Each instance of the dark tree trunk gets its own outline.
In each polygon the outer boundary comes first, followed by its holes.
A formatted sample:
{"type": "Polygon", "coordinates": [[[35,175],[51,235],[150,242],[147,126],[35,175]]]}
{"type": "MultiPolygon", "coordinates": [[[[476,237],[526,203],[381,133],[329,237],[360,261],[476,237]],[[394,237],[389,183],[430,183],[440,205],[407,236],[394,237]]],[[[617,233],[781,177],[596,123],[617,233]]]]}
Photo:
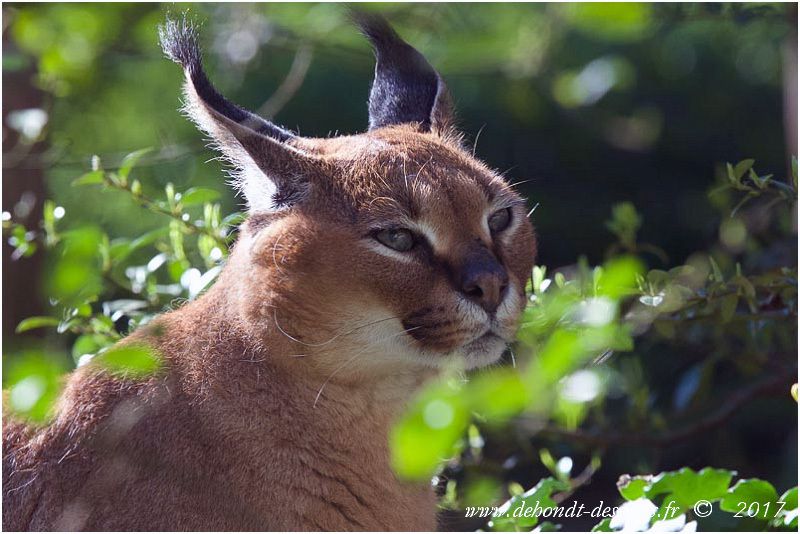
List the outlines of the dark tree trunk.
{"type": "MultiPolygon", "coordinates": [[[[23,224],[30,229],[36,229],[41,218],[45,191],[43,171],[36,155],[44,152],[45,142],[39,142],[33,145],[26,145],[19,132],[8,126],[8,115],[15,111],[42,107],[45,99],[45,93],[33,85],[37,67],[33,64],[14,70],[3,69],[4,96],[2,114],[3,154],[2,211],[10,213],[15,221],[23,224]]],[[[40,291],[43,262],[43,255],[39,252],[28,258],[12,259],[13,248],[3,239],[2,258],[3,312],[2,331],[5,337],[12,333],[20,320],[32,315],[41,315],[43,311],[43,298],[40,291]]],[[[20,54],[5,26],[3,36],[4,55],[20,54]]],[[[4,23],[13,15],[4,7],[4,23]]]]}

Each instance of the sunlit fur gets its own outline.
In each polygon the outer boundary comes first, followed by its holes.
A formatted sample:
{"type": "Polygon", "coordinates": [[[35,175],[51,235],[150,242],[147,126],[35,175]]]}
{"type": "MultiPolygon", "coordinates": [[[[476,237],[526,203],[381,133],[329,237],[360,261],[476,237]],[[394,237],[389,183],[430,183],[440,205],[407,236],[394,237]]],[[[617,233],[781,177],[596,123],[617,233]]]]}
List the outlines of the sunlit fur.
{"type": "Polygon", "coordinates": [[[454,362],[470,368],[497,360],[504,349],[502,342],[469,344],[490,331],[506,342],[512,340],[534,252],[534,241],[523,201],[498,176],[447,139],[433,134],[419,134],[410,126],[393,126],[352,138],[296,141],[304,151],[325,156],[328,175],[310,177],[310,196],[299,208],[268,215],[268,225],[258,231],[259,217],[253,218],[230,262],[259,265],[250,275],[263,287],[274,287],[271,299],[246,299],[243,312],[252,322],[263,325],[264,335],[273,335],[275,319],[285,333],[312,345],[375,319],[394,317],[333,340],[314,358],[314,365],[327,370],[342,365],[341,355],[359,349],[359,357],[348,365],[353,370],[376,367],[383,361],[420,363],[431,368],[454,362]],[[493,317],[459,291],[454,278],[470,247],[487,247],[510,272],[510,287],[497,313],[493,317]],[[374,229],[388,227],[418,228],[427,241],[408,252],[396,252],[373,238],[374,229]],[[502,206],[513,208],[512,225],[496,236],[491,235],[486,224],[487,217],[502,206]]]}
{"type": "Polygon", "coordinates": [[[307,193],[300,203],[275,211],[254,211],[244,225],[217,283],[199,299],[159,317],[121,342],[149,344],[163,357],[164,369],[156,376],[137,381],[113,377],[90,363],[71,374],[53,423],[39,430],[14,422],[3,422],[3,525],[4,529],[183,530],[434,530],[435,500],[429,484],[400,481],[390,467],[387,434],[413,392],[445,364],[472,368],[496,362],[513,337],[535,253],[535,242],[524,204],[503,179],[462,149],[452,131],[423,131],[414,124],[381,127],[361,135],[328,139],[295,138],[287,143],[324,163],[307,176],[307,193]],[[509,272],[510,285],[495,315],[490,315],[459,291],[453,275],[474,247],[486,247],[509,272]],[[412,228],[428,239],[406,254],[390,250],[373,239],[373,230],[393,226],[412,228]],[[510,227],[491,236],[485,219],[503,206],[513,209],[510,227]]]}

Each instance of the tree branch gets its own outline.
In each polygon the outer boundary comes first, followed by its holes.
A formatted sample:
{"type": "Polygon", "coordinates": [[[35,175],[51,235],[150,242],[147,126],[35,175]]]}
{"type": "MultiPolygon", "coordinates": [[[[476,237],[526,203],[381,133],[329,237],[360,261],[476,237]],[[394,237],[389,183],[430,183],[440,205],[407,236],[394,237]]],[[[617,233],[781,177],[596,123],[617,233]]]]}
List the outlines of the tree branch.
{"type": "Polygon", "coordinates": [[[308,44],[302,44],[296,51],[293,62],[287,75],[272,95],[258,108],[257,113],[263,117],[271,120],[289,101],[299,89],[301,87],[310,66],[313,56],[313,48],[308,44]]]}
{"type": "Polygon", "coordinates": [[[577,442],[594,447],[620,446],[662,448],[684,441],[698,434],[721,426],[743,406],[755,398],[763,395],[788,394],[790,384],[796,379],[792,373],[768,376],[746,387],[739,389],[722,402],[720,406],[705,417],[680,429],[661,433],[647,432],[613,432],[582,430],[568,430],[552,427],[544,428],[538,435],[550,438],[577,442]]]}

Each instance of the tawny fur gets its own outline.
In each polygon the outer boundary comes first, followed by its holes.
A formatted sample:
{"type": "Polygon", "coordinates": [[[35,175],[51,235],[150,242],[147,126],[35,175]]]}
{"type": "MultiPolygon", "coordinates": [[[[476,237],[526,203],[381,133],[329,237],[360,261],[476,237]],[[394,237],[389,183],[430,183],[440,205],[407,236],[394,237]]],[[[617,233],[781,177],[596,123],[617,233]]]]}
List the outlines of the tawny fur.
{"type": "Polygon", "coordinates": [[[11,530],[435,530],[436,502],[429,483],[400,481],[391,469],[387,435],[415,389],[445,364],[478,367],[495,361],[513,335],[535,253],[535,239],[522,202],[498,175],[470,156],[447,132],[428,132],[410,124],[382,127],[361,135],[329,139],[292,139],[289,143],[321,162],[307,174],[307,195],[298,205],[272,213],[253,213],[245,224],[217,283],[201,298],[160,317],[128,336],[122,344],[148,344],[162,357],[160,373],[140,381],[114,376],[91,362],[70,374],[53,422],[38,430],[5,417],[3,431],[3,529],[11,530]],[[477,251],[497,259],[509,273],[509,291],[492,324],[502,343],[471,341],[483,333],[488,320],[480,309],[457,292],[456,272],[477,251]],[[436,239],[428,248],[402,257],[381,250],[370,233],[376,224],[411,218],[436,239]],[[489,233],[485,217],[500,204],[512,208],[512,225],[501,236],[489,233]]]}

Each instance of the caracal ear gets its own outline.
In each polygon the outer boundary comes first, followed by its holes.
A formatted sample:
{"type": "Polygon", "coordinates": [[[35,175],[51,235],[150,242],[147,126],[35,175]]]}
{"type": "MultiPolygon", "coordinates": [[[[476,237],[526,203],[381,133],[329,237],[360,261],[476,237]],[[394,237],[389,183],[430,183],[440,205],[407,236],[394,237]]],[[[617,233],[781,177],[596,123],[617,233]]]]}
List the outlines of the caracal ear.
{"type": "Polygon", "coordinates": [[[418,51],[401,39],[383,17],[353,10],[351,16],[372,45],[376,56],[375,75],[369,100],[369,130],[388,125],[417,122],[423,130],[443,134],[447,133],[453,126],[454,116],[451,99],[445,83],[437,72],[418,51]]]}
{"type": "Polygon", "coordinates": [[[215,89],[204,72],[196,27],[184,16],[180,21],[168,19],[159,28],[160,43],[167,57],[182,66],[186,75],[184,112],[212,139],[213,144],[236,168],[233,174],[236,187],[244,194],[251,212],[273,211],[296,203],[304,197],[308,189],[308,178],[320,163],[318,159],[286,143],[295,137],[292,133],[230,102],[215,89]]]}

